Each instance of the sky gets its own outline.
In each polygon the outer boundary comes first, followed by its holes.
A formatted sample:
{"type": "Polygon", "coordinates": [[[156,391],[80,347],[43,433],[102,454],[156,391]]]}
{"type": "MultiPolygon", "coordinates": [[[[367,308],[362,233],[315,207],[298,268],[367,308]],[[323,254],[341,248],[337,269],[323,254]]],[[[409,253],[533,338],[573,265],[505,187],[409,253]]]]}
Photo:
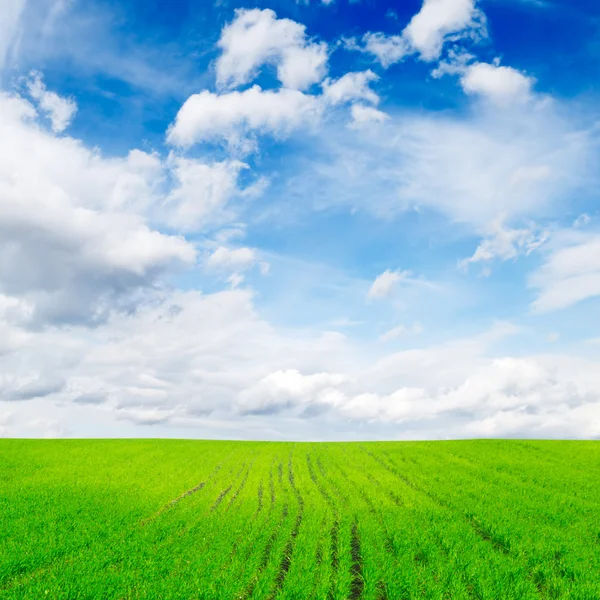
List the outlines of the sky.
{"type": "Polygon", "coordinates": [[[301,0],[245,3],[227,0],[4,0],[0,5],[0,437],[163,437],[294,440],[394,440],[477,438],[600,438],[600,8],[594,0],[301,0]]]}

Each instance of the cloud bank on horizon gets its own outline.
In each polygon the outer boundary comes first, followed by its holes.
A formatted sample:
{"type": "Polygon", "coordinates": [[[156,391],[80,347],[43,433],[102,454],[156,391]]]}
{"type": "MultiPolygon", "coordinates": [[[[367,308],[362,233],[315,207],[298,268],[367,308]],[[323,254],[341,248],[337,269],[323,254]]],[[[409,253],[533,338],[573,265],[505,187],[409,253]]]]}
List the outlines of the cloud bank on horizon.
{"type": "Polygon", "coordinates": [[[156,7],[134,0],[119,4],[57,0],[10,0],[0,6],[0,436],[155,436],[266,439],[428,439],[495,436],[600,438],[600,351],[599,96],[600,34],[590,26],[600,12],[592,1],[579,4],[450,0],[397,3],[336,0],[286,5],[276,0],[251,9],[237,2],[156,7]]]}

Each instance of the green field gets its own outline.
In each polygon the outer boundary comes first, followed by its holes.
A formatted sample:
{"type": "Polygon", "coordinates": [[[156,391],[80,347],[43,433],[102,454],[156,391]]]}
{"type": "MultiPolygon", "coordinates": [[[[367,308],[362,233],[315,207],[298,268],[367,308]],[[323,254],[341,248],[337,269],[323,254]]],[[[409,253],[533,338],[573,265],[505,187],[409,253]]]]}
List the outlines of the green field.
{"type": "Polygon", "coordinates": [[[106,599],[119,598],[249,598],[398,599],[403,598],[494,599],[573,598],[591,600],[600,598],[600,442],[467,441],[419,443],[268,443],[155,440],[85,441],[0,440],[0,599],[83,598],[106,599]]]}

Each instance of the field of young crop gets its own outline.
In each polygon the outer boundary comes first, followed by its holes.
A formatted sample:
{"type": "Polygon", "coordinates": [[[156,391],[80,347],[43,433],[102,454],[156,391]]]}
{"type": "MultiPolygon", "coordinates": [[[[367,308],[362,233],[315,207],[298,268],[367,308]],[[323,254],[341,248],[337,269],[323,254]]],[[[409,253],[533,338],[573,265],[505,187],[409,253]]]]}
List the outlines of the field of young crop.
{"type": "Polygon", "coordinates": [[[587,600],[600,599],[600,442],[467,441],[420,443],[264,443],[154,440],[84,441],[0,440],[0,599],[86,598],[241,599],[317,598],[356,599],[446,598],[451,599],[516,599],[565,598],[587,600]]]}

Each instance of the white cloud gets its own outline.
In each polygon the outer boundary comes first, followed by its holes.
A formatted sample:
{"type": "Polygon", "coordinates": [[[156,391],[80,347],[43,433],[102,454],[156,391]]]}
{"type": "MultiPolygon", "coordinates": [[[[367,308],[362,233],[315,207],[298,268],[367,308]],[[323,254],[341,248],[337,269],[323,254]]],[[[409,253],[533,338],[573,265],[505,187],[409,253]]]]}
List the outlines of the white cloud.
{"type": "Polygon", "coordinates": [[[404,30],[403,35],[414,49],[420,53],[422,60],[431,61],[439,58],[444,41],[451,35],[453,40],[463,37],[478,37],[486,35],[484,14],[475,7],[475,0],[424,0],[421,10],[414,16],[409,24],[404,30]]]}
{"type": "Polygon", "coordinates": [[[379,101],[379,97],[369,86],[371,82],[377,81],[380,78],[370,70],[360,72],[351,72],[334,81],[328,79],[323,82],[323,98],[328,102],[332,104],[337,104],[357,100],[361,100],[377,104],[379,101]]]}
{"type": "Polygon", "coordinates": [[[33,306],[31,318],[38,323],[73,321],[95,322],[106,317],[108,311],[130,301],[155,285],[162,275],[177,267],[193,263],[196,253],[193,246],[180,237],[168,236],[151,229],[139,212],[130,212],[133,205],[139,208],[153,201],[156,193],[155,178],[160,176],[160,161],[153,156],[138,151],[118,159],[105,159],[69,137],[58,138],[40,129],[32,120],[37,116],[32,106],[19,97],[0,94],[0,293],[27,301],[33,306]]]}
{"type": "Polygon", "coordinates": [[[516,258],[521,254],[528,255],[546,242],[548,237],[546,232],[539,232],[537,227],[533,225],[526,228],[516,229],[505,227],[503,215],[494,220],[488,229],[486,238],[481,242],[471,257],[460,261],[459,265],[466,268],[470,263],[483,262],[489,262],[495,260],[500,260],[504,261],[516,258]]]}
{"type": "Polygon", "coordinates": [[[556,310],[568,307],[589,298],[600,296],[600,233],[591,232],[565,232],[561,235],[556,235],[556,240],[543,264],[530,278],[530,284],[537,292],[537,297],[532,306],[535,311],[544,312],[556,310]]]}
{"type": "Polygon", "coordinates": [[[274,371],[240,394],[236,406],[242,414],[284,415],[295,422],[316,417],[331,423],[343,418],[375,429],[386,424],[410,424],[420,432],[437,431],[435,437],[444,437],[448,424],[452,424],[453,437],[480,435],[494,436],[509,435],[572,436],[583,437],[600,435],[600,420],[597,412],[600,407],[599,378],[593,362],[556,355],[518,358],[486,358],[483,352],[491,342],[504,334],[498,330],[478,339],[458,341],[443,347],[396,353],[365,371],[360,371],[350,378],[342,373],[322,372],[311,375],[296,369],[274,371]],[[393,381],[402,381],[401,385],[388,391],[381,390],[381,370],[393,381]],[[375,386],[369,390],[369,381],[375,386]]]}
{"type": "Polygon", "coordinates": [[[351,108],[352,121],[350,125],[351,128],[357,128],[357,129],[377,123],[382,123],[389,119],[389,115],[384,112],[369,106],[365,106],[360,104],[353,104],[351,108]]]}
{"type": "Polygon", "coordinates": [[[271,64],[277,66],[277,75],[282,84],[288,88],[303,90],[320,81],[327,73],[327,44],[310,42],[306,37],[305,26],[289,19],[277,19],[276,13],[269,9],[237,9],[235,19],[223,29],[218,45],[223,51],[216,64],[217,82],[220,86],[234,87],[250,82],[256,77],[261,66],[265,64],[271,64]]]}
{"type": "Polygon", "coordinates": [[[447,59],[439,61],[435,69],[431,70],[431,74],[435,79],[440,78],[445,75],[460,75],[464,74],[469,63],[471,63],[475,60],[475,56],[460,46],[451,47],[447,52],[447,59]]]}
{"type": "Polygon", "coordinates": [[[467,66],[461,77],[460,82],[463,89],[467,94],[478,95],[499,106],[508,106],[515,103],[524,103],[531,99],[534,79],[512,68],[495,64],[481,63],[475,63],[467,66]]]}
{"type": "Polygon", "coordinates": [[[368,292],[367,297],[373,299],[388,297],[390,296],[399,283],[409,278],[410,272],[406,271],[393,271],[387,270],[376,277],[368,292]]]}
{"type": "Polygon", "coordinates": [[[39,109],[43,111],[51,121],[52,129],[55,133],[62,133],[70,124],[77,110],[77,104],[71,99],[64,98],[51,91],[48,91],[39,73],[33,72],[27,82],[27,86],[30,96],[37,102],[39,109]]]}
{"type": "Polygon", "coordinates": [[[248,137],[255,133],[268,133],[283,137],[302,125],[310,125],[318,119],[320,112],[320,107],[316,97],[307,95],[295,90],[264,91],[256,85],[246,90],[220,95],[205,91],[188,98],[177,114],[174,124],[170,127],[167,138],[169,143],[184,147],[189,147],[196,143],[206,141],[225,141],[231,146],[248,150],[251,146],[248,137]]]}
{"type": "Polygon", "coordinates": [[[586,226],[590,223],[592,219],[587,213],[583,213],[578,217],[574,220],[573,225],[574,228],[582,228],[586,226]]]}
{"type": "Polygon", "coordinates": [[[208,225],[227,220],[231,215],[228,211],[228,205],[236,197],[243,195],[245,191],[238,187],[238,179],[241,171],[249,168],[247,164],[234,160],[228,160],[220,162],[206,163],[200,160],[171,155],[168,162],[175,183],[165,201],[163,218],[171,226],[181,231],[197,231],[208,225]]]}
{"type": "Polygon", "coordinates": [[[418,322],[414,322],[412,326],[408,326],[401,324],[396,326],[387,331],[379,337],[379,340],[385,342],[389,341],[408,335],[417,335],[422,333],[423,329],[422,325],[418,322]]]}
{"type": "Polygon", "coordinates": [[[386,35],[382,33],[368,33],[363,36],[363,48],[351,43],[349,47],[373,54],[384,68],[386,68],[412,54],[418,53],[422,61],[433,61],[439,58],[445,42],[466,38],[478,40],[487,36],[485,15],[475,5],[475,0],[425,0],[420,10],[411,20],[400,35],[386,35]]]}
{"type": "Polygon", "coordinates": [[[508,222],[547,218],[580,192],[582,181],[595,181],[597,177],[594,162],[597,141],[595,129],[581,130],[577,117],[564,108],[550,104],[541,106],[531,104],[499,112],[487,104],[466,115],[437,114],[424,115],[410,111],[397,112],[387,120],[384,127],[327,128],[319,143],[320,162],[307,160],[306,168],[300,175],[307,200],[318,199],[318,206],[342,204],[389,219],[407,210],[436,211],[454,221],[465,223],[482,232],[501,212],[508,222]]]}
{"type": "Polygon", "coordinates": [[[3,0],[0,10],[0,71],[2,70],[10,53],[18,34],[19,23],[27,0],[3,0]]]}
{"type": "Polygon", "coordinates": [[[368,33],[363,36],[364,47],[362,50],[375,56],[381,65],[386,68],[395,63],[400,61],[406,56],[412,53],[412,49],[409,43],[403,36],[397,35],[390,36],[380,33],[368,33]]]}
{"type": "Polygon", "coordinates": [[[98,435],[98,431],[136,435],[180,435],[194,436],[332,439],[357,435],[363,438],[409,437],[436,438],[482,435],[599,436],[600,372],[597,362],[558,355],[514,358],[489,356],[493,346],[517,330],[505,323],[474,337],[395,353],[374,361],[340,334],[311,337],[290,330],[285,335],[257,316],[250,292],[237,289],[206,295],[195,292],[174,292],[157,304],[147,305],[130,314],[115,314],[94,330],[76,327],[47,329],[29,336],[19,347],[0,356],[0,413],[12,413],[2,421],[3,435],[40,434],[31,424],[31,414],[52,423],[64,435],[98,435]],[[50,351],[60,346],[60,353],[50,351]]]}
{"type": "Polygon", "coordinates": [[[309,375],[304,375],[295,369],[272,372],[256,384],[240,393],[237,403],[237,408],[242,414],[278,412],[284,409],[321,403],[331,405],[339,395],[336,388],[346,381],[346,377],[340,374],[320,373],[309,375]]]}
{"type": "Polygon", "coordinates": [[[233,249],[222,246],[220,246],[210,254],[206,261],[206,265],[210,268],[216,269],[237,270],[246,270],[253,266],[257,260],[256,250],[248,247],[242,247],[233,249]]]}

